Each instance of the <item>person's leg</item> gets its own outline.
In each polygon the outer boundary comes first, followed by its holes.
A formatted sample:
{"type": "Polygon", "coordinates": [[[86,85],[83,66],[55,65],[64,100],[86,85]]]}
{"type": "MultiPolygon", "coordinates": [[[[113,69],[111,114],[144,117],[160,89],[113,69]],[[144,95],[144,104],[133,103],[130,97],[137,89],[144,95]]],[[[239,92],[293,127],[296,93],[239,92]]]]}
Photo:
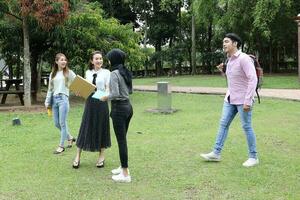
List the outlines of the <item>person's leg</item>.
{"type": "Polygon", "coordinates": [[[127,141],[126,137],[129,124],[132,114],[132,108],[130,104],[126,104],[116,105],[112,104],[111,115],[112,118],[114,131],[116,136],[119,148],[119,154],[121,163],[121,167],[120,167],[111,171],[114,175],[113,174],[112,178],[114,181],[121,182],[131,182],[131,177],[129,173],[128,164],[128,156],[127,141]]]}
{"type": "Polygon", "coordinates": [[[125,127],[126,125],[126,134],[127,134],[129,126],[130,121],[133,115],[133,110],[131,104],[129,106],[129,111],[128,116],[126,120],[125,127]]]}
{"type": "Polygon", "coordinates": [[[60,146],[64,147],[64,141],[67,140],[68,135],[69,133],[67,124],[67,120],[69,109],[69,104],[68,97],[64,95],[63,94],[61,101],[59,103],[59,122],[61,129],[61,135],[60,146]]]}
{"type": "Polygon", "coordinates": [[[237,112],[237,107],[226,102],[224,102],[223,106],[222,117],[221,117],[219,130],[216,139],[214,149],[214,153],[218,155],[220,155],[226,139],[228,134],[229,127],[237,112]]]}
{"type": "Polygon", "coordinates": [[[256,137],[252,127],[252,107],[251,110],[248,112],[244,112],[243,110],[243,106],[241,105],[242,106],[238,106],[238,111],[239,113],[242,126],[243,129],[247,139],[248,149],[249,154],[249,158],[252,158],[257,159],[256,142],[256,137]]]}
{"type": "Polygon", "coordinates": [[[73,168],[77,169],[77,167],[78,169],[80,165],[80,161],[82,149],[78,148],[77,147],[77,151],[75,159],[73,162],[73,168]]]}
{"type": "MultiPolygon", "coordinates": [[[[53,118],[55,126],[60,130],[61,133],[61,127],[59,121],[60,117],[59,106],[60,101],[59,97],[54,97],[54,101],[52,106],[53,118]]],[[[52,153],[57,154],[58,154],[63,152],[64,150],[64,146],[60,144],[62,143],[60,142],[57,149],[52,153]]]]}
{"type": "Polygon", "coordinates": [[[125,119],[121,116],[117,116],[117,115],[112,118],[114,131],[117,139],[119,150],[119,155],[121,163],[121,167],[124,168],[128,168],[128,151],[127,147],[126,130],[126,123],[125,119]]]}
{"type": "MultiPolygon", "coordinates": [[[[128,105],[128,115],[125,121],[125,137],[127,137],[128,130],[129,126],[129,124],[133,115],[133,110],[131,105],[132,104],[128,105]]],[[[129,175],[128,164],[128,150],[127,145],[127,141],[126,139],[126,143],[127,157],[127,166],[125,169],[123,166],[122,170],[123,168],[123,173],[126,177],[127,176],[129,175]]]]}
{"type": "Polygon", "coordinates": [[[52,106],[53,120],[56,127],[60,130],[61,130],[61,128],[59,122],[59,107],[56,99],[55,98],[52,106]]]}
{"type": "Polygon", "coordinates": [[[96,165],[96,167],[100,168],[104,167],[105,153],[104,155],[105,149],[106,148],[101,148],[100,152],[99,150],[99,155],[96,165]]]}

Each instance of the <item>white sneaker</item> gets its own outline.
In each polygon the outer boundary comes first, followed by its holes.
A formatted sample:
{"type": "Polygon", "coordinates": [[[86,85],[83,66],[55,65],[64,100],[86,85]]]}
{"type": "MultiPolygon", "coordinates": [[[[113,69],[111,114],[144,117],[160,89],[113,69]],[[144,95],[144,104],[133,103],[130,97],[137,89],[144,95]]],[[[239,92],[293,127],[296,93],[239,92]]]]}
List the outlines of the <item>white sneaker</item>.
{"type": "Polygon", "coordinates": [[[213,161],[217,162],[221,160],[221,156],[216,154],[212,151],[212,152],[205,154],[201,154],[199,155],[207,161],[213,161]]]}
{"type": "Polygon", "coordinates": [[[122,182],[127,183],[131,182],[131,177],[128,173],[128,176],[124,176],[123,172],[119,173],[118,175],[114,175],[113,174],[112,179],[117,182],[122,182]]]}
{"type": "Polygon", "coordinates": [[[252,167],[258,164],[259,164],[259,160],[260,159],[250,158],[242,164],[244,165],[242,166],[247,167],[252,167]]]}
{"type": "Polygon", "coordinates": [[[120,167],[119,167],[115,169],[111,170],[111,172],[113,175],[117,175],[121,173],[122,171],[121,165],[120,167]]]}

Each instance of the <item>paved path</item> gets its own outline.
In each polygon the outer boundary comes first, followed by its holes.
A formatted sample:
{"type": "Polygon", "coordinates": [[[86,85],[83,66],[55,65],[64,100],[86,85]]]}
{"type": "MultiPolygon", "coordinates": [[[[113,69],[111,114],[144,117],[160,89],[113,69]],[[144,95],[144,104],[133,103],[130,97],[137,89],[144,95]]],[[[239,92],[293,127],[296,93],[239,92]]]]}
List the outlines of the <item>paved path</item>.
{"type": "MultiPolygon", "coordinates": [[[[289,100],[300,101],[300,89],[266,89],[262,88],[259,92],[260,97],[267,97],[283,99],[289,100]]],[[[186,87],[172,86],[171,88],[172,92],[183,93],[205,94],[225,95],[226,91],[226,88],[205,87],[186,87]]],[[[157,86],[136,85],[133,87],[135,91],[149,91],[156,92],[157,90],[157,86]]]]}

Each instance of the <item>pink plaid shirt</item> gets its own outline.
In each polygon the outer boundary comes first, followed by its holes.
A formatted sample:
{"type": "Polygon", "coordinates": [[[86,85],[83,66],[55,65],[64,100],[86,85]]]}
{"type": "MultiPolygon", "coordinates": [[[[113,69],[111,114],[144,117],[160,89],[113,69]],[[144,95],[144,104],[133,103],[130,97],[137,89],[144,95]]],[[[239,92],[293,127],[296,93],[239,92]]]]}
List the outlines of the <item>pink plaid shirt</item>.
{"type": "Polygon", "coordinates": [[[230,94],[230,104],[237,105],[247,105],[251,106],[254,101],[255,90],[257,83],[257,78],[255,69],[254,64],[251,58],[246,54],[238,50],[234,55],[229,58],[226,69],[226,73],[228,85],[228,89],[224,100],[228,103],[228,97],[230,94]]]}

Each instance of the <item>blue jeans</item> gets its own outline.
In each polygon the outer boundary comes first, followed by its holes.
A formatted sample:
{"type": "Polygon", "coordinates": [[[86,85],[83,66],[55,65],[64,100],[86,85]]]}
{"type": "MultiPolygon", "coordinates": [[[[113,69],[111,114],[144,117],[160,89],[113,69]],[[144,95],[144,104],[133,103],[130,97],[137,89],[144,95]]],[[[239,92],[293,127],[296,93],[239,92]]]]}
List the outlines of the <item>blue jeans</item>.
{"type": "Polygon", "coordinates": [[[240,118],[243,130],[244,130],[247,139],[249,155],[249,158],[257,158],[256,143],[256,139],[255,134],[252,128],[251,122],[252,118],[252,106],[250,111],[248,112],[244,112],[243,109],[243,105],[232,105],[227,102],[224,102],[222,116],[220,122],[220,126],[216,140],[214,148],[214,153],[220,155],[221,152],[225,141],[228,134],[229,127],[236,114],[239,113],[240,118]]]}
{"type": "Polygon", "coordinates": [[[69,101],[68,96],[61,94],[57,95],[54,95],[53,98],[53,103],[52,107],[53,117],[55,125],[60,131],[61,135],[60,142],[59,146],[64,147],[64,141],[67,140],[71,139],[72,137],[70,136],[67,124],[67,118],[69,110],[69,101]]]}

